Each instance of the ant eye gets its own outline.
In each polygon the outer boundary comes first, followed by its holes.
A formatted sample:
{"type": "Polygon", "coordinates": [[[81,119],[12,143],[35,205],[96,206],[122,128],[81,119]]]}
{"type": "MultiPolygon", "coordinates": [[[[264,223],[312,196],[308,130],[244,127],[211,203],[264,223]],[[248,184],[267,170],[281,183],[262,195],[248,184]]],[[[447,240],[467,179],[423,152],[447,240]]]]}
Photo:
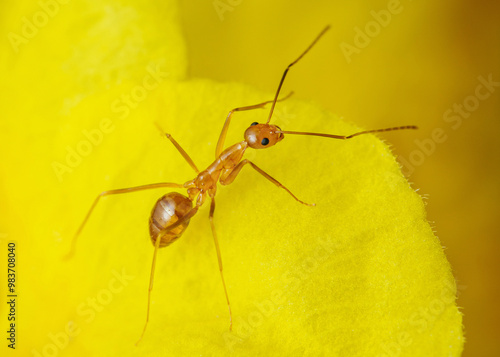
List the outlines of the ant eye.
{"type": "Polygon", "coordinates": [[[269,144],[269,140],[268,138],[264,138],[263,140],[262,138],[261,145],[265,146],[269,144]]]}
{"type": "Polygon", "coordinates": [[[258,124],[258,122],[254,122],[250,125],[253,126],[254,126],[258,124]]]}

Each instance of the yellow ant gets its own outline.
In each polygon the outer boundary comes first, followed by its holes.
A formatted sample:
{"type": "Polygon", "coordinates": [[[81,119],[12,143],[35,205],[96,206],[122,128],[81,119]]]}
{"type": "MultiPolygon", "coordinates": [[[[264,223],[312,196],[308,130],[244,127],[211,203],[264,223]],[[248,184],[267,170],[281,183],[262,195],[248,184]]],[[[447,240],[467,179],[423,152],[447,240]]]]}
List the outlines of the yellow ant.
{"type": "Polygon", "coordinates": [[[141,335],[136,345],[142,340],[148,324],[151,298],[157,253],[159,248],[166,247],[178,239],[184,232],[188,226],[191,219],[209,196],[210,200],[209,218],[217,255],[219,268],[229,312],[229,329],[232,330],[232,317],[231,308],[223,274],[222,260],[215,228],[213,220],[215,208],[215,197],[218,183],[225,186],[232,183],[245,165],[249,165],[267,179],[290,194],[299,203],[309,206],[316,206],[304,202],[297,198],[291,191],[252,162],[247,159],[242,159],[245,150],[249,147],[255,149],[263,149],[271,147],[283,140],[285,134],[318,136],[337,139],[349,139],[363,134],[406,129],[417,129],[417,126],[404,126],[358,132],[347,136],[305,132],[285,131],[275,125],[269,124],[277,102],[287,99],[292,93],[278,101],[279,94],[286,75],[290,68],[300,60],[316,43],[331,26],[326,26],[303,53],[285,69],[273,100],[253,105],[233,109],[228,114],[216,146],[215,161],[204,170],[200,172],[195,164],[186,152],[174,139],[170,134],[164,133],[157,123],[158,128],[172,143],[197,174],[195,178],[182,184],[162,182],[127,188],[104,191],[97,196],[72,240],[71,250],[67,257],[71,257],[74,253],[77,239],[101,197],[112,195],[159,188],[186,188],[188,197],[176,192],[168,193],[159,199],[152,210],[149,222],[149,231],[154,250],[148,294],[148,300],[146,321],[141,335]],[[223,150],[225,139],[233,113],[261,108],[272,102],[268,118],[265,124],[253,123],[246,129],[243,141],[235,144],[223,150]]]}

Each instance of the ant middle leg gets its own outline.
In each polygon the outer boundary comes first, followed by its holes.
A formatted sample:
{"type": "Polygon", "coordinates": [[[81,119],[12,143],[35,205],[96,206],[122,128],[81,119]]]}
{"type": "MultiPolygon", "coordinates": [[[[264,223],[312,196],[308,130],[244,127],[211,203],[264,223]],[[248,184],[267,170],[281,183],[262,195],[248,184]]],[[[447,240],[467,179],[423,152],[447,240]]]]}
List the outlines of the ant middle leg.
{"type": "Polygon", "coordinates": [[[290,194],[295,200],[302,204],[309,206],[315,206],[315,203],[311,204],[304,202],[296,197],[291,191],[282,184],[252,162],[247,159],[244,159],[235,166],[232,170],[224,172],[223,173],[220,178],[220,183],[223,185],[227,185],[231,184],[244,166],[244,165],[248,164],[267,179],[290,194]]]}
{"type": "Polygon", "coordinates": [[[64,261],[70,259],[74,254],[76,247],[77,240],[80,234],[85,226],[91,215],[93,211],[99,202],[101,198],[106,196],[118,194],[122,194],[134,192],[151,189],[164,188],[183,188],[183,184],[171,183],[155,183],[153,184],[148,184],[139,186],[120,189],[117,189],[101,192],[95,199],[83,221],[74,236],[71,244],[71,248],[68,254],[64,257],[64,261]]]}

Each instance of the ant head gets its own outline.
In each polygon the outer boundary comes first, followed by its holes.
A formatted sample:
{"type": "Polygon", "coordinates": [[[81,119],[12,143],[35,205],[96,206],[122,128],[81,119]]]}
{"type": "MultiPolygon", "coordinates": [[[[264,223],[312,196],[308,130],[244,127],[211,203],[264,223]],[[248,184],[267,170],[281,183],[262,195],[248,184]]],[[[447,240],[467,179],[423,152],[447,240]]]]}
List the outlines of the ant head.
{"type": "Polygon", "coordinates": [[[282,130],[277,126],[269,124],[260,124],[254,121],[251,126],[247,128],[244,134],[245,140],[251,148],[258,149],[262,149],[267,148],[273,146],[284,138],[284,134],[280,132],[282,130]]]}

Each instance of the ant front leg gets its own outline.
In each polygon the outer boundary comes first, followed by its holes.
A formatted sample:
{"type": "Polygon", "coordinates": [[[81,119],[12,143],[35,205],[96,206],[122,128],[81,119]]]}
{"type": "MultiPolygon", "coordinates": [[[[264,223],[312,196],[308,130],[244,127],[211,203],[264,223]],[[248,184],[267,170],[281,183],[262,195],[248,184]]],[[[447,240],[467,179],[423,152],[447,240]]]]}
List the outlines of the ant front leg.
{"type": "Polygon", "coordinates": [[[278,181],[264,171],[252,162],[247,159],[245,159],[240,162],[234,168],[223,173],[220,178],[220,183],[223,185],[228,185],[232,183],[243,167],[244,165],[248,164],[267,179],[290,194],[295,200],[302,204],[309,206],[315,206],[315,203],[311,204],[304,202],[296,197],[292,192],[278,181]]]}
{"type": "MultiPolygon", "coordinates": [[[[271,100],[254,105],[236,108],[230,111],[228,114],[220,135],[217,143],[215,156],[216,160],[222,152],[224,148],[224,144],[227,133],[232,116],[234,112],[251,110],[255,109],[264,108],[267,104],[275,102],[271,100]]],[[[288,95],[281,99],[277,102],[283,101],[289,98],[294,92],[290,92],[288,95]]]]}
{"type": "Polygon", "coordinates": [[[157,183],[153,184],[150,184],[127,188],[105,191],[99,194],[94,201],[83,221],[74,236],[72,242],[70,252],[64,257],[64,261],[70,259],[74,254],[76,247],[77,240],[80,234],[98,203],[101,197],[111,195],[128,193],[151,189],[162,188],[183,188],[183,184],[171,183],[157,183]]]}
{"type": "Polygon", "coordinates": [[[158,129],[165,137],[169,139],[183,157],[187,162],[194,170],[197,174],[200,172],[193,161],[187,153],[177,142],[171,135],[171,134],[164,132],[163,130],[158,123],[155,122],[155,124],[158,129]]]}

